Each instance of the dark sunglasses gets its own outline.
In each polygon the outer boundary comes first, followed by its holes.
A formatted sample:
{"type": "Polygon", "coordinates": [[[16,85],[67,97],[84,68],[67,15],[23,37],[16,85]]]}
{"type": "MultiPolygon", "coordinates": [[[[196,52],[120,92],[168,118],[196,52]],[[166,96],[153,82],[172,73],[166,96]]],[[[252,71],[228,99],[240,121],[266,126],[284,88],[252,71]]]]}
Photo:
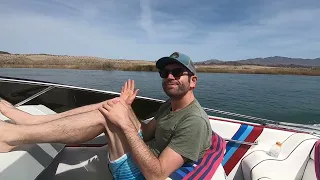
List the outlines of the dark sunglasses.
{"type": "Polygon", "coordinates": [[[186,69],[182,68],[175,68],[173,69],[163,69],[159,71],[160,77],[163,78],[167,78],[170,73],[176,78],[180,78],[183,75],[192,75],[192,73],[188,72],[186,69]]]}

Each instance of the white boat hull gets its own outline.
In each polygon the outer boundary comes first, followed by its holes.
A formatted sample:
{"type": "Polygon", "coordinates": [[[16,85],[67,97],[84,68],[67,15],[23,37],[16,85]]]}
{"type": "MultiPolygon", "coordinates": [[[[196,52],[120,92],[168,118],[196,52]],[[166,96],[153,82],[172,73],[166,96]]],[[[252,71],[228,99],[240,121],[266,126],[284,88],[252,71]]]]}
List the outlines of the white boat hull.
{"type": "MultiPolygon", "coordinates": [[[[224,179],[225,175],[228,180],[234,179],[245,180],[260,180],[264,179],[285,180],[316,180],[315,165],[315,158],[314,145],[319,140],[318,133],[319,135],[318,127],[307,125],[300,125],[287,123],[271,124],[252,123],[233,119],[228,119],[214,116],[210,116],[211,125],[213,130],[226,140],[227,144],[227,148],[225,152],[223,161],[212,179],[224,179]],[[281,154],[276,158],[270,156],[266,153],[277,141],[282,142],[281,154]]],[[[82,144],[75,145],[53,144],[41,144],[21,145],[17,150],[7,153],[0,153],[0,180],[13,179],[22,179],[26,180],[41,179],[52,179],[56,180],[73,179],[112,179],[107,164],[107,146],[106,139],[103,133],[92,140],[82,144]]],[[[40,101],[31,100],[29,104],[24,104],[18,107],[20,109],[31,114],[37,115],[50,114],[65,110],[85,104],[73,104],[69,107],[55,108],[56,106],[49,107],[52,101],[45,96],[41,95],[40,101]]],[[[140,98],[135,106],[138,112],[143,107],[139,107],[140,103],[154,103],[151,107],[155,109],[161,101],[157,101],[149,98],[144,99],[140,98]]],[[[19,103],[21,99],[8,93],[10,88],[12,88],[11,84],[3,94],[19,103]]],[[[141,113],[140,116],[146,119],[151,117],[152,112],[145,114],[141,113]]],[[[82,89],[85,93],[89,93],[95,90],[88,90],[82,89]]],[[[81,93],[77,91],[75,92],[67,92],[73,95],[81,93]]],[[[4,120],[8,119],[0,114],[0,119],[4,120]]],[[[109,96],[104,98],[116,96],[116,92],[109,96]]],[[[91,97],[95,96],[99,97],[100,94],[92,94],[91,97]]],[[[95,91],[94,93],[111,93],[95,91]]],[[[2,81],[8,83],[7,79],[2,81]]],[[[74,86],[70,88],[74,91],[74,86]]]]}

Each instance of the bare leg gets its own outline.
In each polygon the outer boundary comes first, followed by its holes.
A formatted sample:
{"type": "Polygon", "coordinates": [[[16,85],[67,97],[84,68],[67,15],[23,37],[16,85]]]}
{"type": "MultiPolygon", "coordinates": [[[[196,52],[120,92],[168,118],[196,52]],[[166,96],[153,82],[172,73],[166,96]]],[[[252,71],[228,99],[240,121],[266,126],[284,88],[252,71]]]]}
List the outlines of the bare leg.
{"type": "Polygon", "coordinates": [[[85,142],[92,139],[103,132],[104,132],[106,126],[106,122],[104,117],[99,110],[95,110],[89,112],[66,117],[61,119],[56,120],[41,124],[24,126],[26,125],[14,125],[0,121],[0,152],[7,152],[14,147],[22,144],[43,143],[62,143],[66,144],[75,143],[80,143],[85,142]]]}
{"type": "MultiPolygon", "coordinates": [[[[29,121],[34,121],[33,125],[13,125],[0,121],[0,152],[8,152],[15,146],[22,144],[33,143],[48,143],[55,142],[67,144],[70,143],[78,143],[85,142],[95,137],[103,132],[108,130],[107,122],[98,109],[104,102],[102,102],[97,104],[81,107],[62,113],[56,115],[38,116],[33,116],[18,110],[20,114],[23,113],[22,116],[29,116],[29,121]],[[34,118],[39,118],[35,120],[34,118]]],[[[120,98],[126,99],[126,102],[131,105],[138,91],[134,91],[134,81],[128,80],[122,90],[120,98]]],[[[124,149],[119,152],[127,152],[125,147],[121,146],[125,143],[117,131],[119,129],[109,128],[109,134],[116,134],[107,140],[113,144],[120,143],[119,147],[115,146],[111,151],[115,152],[119,149],[124,149]]],[[[135,119],[133,122],[138,132],[140,128],[140,123],[135,119]]],[[[22,123],[21,116],[15,118],[22,123]]],[[[30,122],[23,122],[25,123],[30,124],[30,122]]]]}
{"type": "Polygon", "coordinates": [[[5,116],[14,121],[18,124],[24,125],[39,124],[43,123],[62,118],[73,115],[91,111],[96,110],[103,104],[103,102],[95,104],[84,106],[77,108],[64,112],[56,114],[48,115],[32,115],[18,109],[13,106],[8,102],[3,100],[0,100],[0,112],[5,116]]]}
{"type": "Polygon", "coordinates": [[[9,145],[3,138],[3,137],[10,136],[11,136],[10,127],[14,125],[7,123],[6,123],[1,120],[0,121],[0,153],[3,152],[8,152],[16,146],[9,145]]]}
{"type": "MultiPolygon", "coordinates": [[[[115,160],[119,158],[126,153],[130,151],[130,148],[125,137],[123,133],[120,129],[107,120],[106,121],[106,131],[108,139],[108,148],[110,159],[111,161],[115,160]]],[[[132,121],[137,130],[137,134],[138,133],[141,127],[141,124],[137,119],[133,111],[131,111],[131,118],[130,118],[132,121]]]]}
{"type": "MultiPolygon", "coordinates": [[[[107,122],[106,131],[107,131],[108,143],[108,149],[111,161],[115,160],[119,158],[126,153],[130,152],[130,148],[124,135],[118,127],[116,127],[111,123],[107,122]]],[[[138,134],[138,129],[137,132],[138,134]]]]}
{"type": "MultiPolygon", "coordinates": [[[[77,108],[61,113],[50,115],[32,115],[28,113],[21,111],[13,106],[9,102],[0,99],[0,112],[4,115],[18,124],[24,125],[39,124],[52,121],[58,119],[73,115],[91,111],[96,110],[100,107],[101,107],[104,102],[105,104],[105,101],[98,103],[77,108]]],[[[135,98],[138,92],[138,90],[134,90],[135,86],[135,84],[134,80],[129,79],[124,85],[122,88],[120,98],[124,99],[129,104],[127,105],[131,105],[135,98]]]]}

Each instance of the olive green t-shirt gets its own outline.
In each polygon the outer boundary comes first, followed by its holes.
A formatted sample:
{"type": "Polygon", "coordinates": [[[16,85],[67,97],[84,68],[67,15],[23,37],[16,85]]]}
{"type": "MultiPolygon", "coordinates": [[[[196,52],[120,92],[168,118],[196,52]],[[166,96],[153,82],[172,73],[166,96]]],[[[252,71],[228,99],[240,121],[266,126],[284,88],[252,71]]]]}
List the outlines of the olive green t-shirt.
{"type": "Polygon", "coordinates": [[[168,146],[169,147],[190,161],[196,161],[201,158],[202,158],[206,151],[211,145],[212,130],[209,121],[208,116],[199,103],[196,99],[186,107],[178,111],[171,111],[171,104],[169,99],[163,104],[161,106],[155,117],[156,122],[155,137],[149,144],[149,147],[153,153],[158,157],[164,149],[168,146]]]}

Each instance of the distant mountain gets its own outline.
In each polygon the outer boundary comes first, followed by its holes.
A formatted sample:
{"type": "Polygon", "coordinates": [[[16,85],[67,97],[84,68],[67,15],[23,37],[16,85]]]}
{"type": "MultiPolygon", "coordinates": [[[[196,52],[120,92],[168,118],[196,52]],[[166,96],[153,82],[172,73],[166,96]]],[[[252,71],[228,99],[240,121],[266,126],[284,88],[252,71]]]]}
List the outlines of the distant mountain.
{"type": "Polygon", "coordinates": [[[222,64],[225,62],[220,60],[214,59],[210,59],[212,60],[209,60],[201,62],[197,62],[194,64],[203,64],[207,65],[214,64],[222,64]]]}
{"type": "Polygon", "coordinates": [[[201,62],[197,62],[196,64],[201,65],[254,65],[273,66],[300,66],[313,67],[320,66],[320,58],[312,59],[292,58],[277,56],[273,56],[275,57],[257,58],[234,61],[223,61],[214,59],[201,62]]]}
{"type": "Polygon", "coordinates": [[[9,52],[1,51],[0,50],[0,54],[11,54],[9,52]]]}
{"type": "MultiPolygon", "coordinates": [[[[232,61],[223,61],[215,59],[213,59],[194,63],[197,65],[231,65],[235,66],[246,65],[257,65],[266,66],[289,67],[320,67],[320,58],[312,59],[293,58],[277,56],[272,56],[274,57],[258,58],[248,59],[244,60],[232,61]]],[[[27,56],[28,56],[28,58],[35,60],[51,58],[63,58],[86,59],[107,59],[105,58],[92,57],[80,56],[57,55],[47,54],[11,54],[8,52],[4,51],[0,51],[0,61],[4,59],[20,58],[24,58],[25,61],[27,56]]],[[[151,61],[143,60],[143,62],[152,62],[154,61],[151,61]]]]}

